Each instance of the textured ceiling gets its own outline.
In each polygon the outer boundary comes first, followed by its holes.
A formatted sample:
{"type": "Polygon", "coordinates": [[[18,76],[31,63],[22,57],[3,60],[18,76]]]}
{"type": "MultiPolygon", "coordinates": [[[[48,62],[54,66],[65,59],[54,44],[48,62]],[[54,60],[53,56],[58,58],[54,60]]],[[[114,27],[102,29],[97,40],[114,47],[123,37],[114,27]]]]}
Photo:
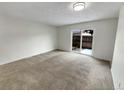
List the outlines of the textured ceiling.
{"type": "Polygon", "coordinates": [[[112,3],[107,2],[101,3],[102,2],[91,3],[87,3],[86,8],[83,10],[78,12],[74,11],[73,12],[72,4],[74,3],[68,2],[51,2],[47,3],[43,2],[39,3],[33,3],[28,2],[22,3],[17,2],[15,3],[2,3],[1,1],[0,6],[0,14],[4,15],[18,18],[28,20],[35,21],[39,22],[56,26],[66,25],[71,24],[83,22],[98,20],[103,19],[119,17],[118,16],[120,8],[123,4],[124,3],[110,2],[112,3]]]}

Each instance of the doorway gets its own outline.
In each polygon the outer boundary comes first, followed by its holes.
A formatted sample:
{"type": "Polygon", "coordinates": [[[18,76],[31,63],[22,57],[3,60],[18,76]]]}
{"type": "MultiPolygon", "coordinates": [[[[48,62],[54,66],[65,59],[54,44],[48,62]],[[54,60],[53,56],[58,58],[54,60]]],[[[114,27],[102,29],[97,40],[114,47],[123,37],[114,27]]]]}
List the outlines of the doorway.
{"type": "Polygon", "coordinates": [[[89,30],[82,30],[84,31],[81,30],[76,32],[76,31],[73,32],[72,39],[72,51],[77,52],[82,54],[91,55],[92,55],[92,49],[93,35],[93,30],[87,29],[89,30]]]}

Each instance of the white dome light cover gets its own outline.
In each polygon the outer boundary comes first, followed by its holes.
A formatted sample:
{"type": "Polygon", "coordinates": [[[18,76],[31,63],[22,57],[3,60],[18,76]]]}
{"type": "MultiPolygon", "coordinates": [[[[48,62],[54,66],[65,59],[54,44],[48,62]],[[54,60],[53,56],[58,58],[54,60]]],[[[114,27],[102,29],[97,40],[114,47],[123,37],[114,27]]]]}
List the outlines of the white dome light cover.
{"type": "Polygon", "coordinates": [[[73,7],[74,11],[80,11],[84,9],[85,7],[85,2],[78,2],[74,4],[73,3],[73,7]]]}

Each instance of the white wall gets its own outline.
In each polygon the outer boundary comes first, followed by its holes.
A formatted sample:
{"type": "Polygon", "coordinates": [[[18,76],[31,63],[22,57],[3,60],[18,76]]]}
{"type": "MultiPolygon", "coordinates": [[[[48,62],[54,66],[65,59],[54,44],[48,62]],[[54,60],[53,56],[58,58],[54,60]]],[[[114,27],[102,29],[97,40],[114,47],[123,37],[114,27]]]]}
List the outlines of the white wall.
{"type": "Polygon", "coordinates": [[[116,37],[115,45],[114,52],[113,60],[112,65],[112,70],[111,68],[112,71],[113,79],[115,87],[115,89],[124,89],[124,5],[120,12],[118,26],[116,37]]]}
{"type": "Polygon", "coordinates": [[[65,26],[60,27],[58,28],[59,30],[59,49],[65,50],[67,51],[71,51],[72,47],[71,48],[72,40],[71,31],[75,29],[83,29],[81,30],[89,29],[93,29],[94,31],[93,46],[93,50],[92,52],[93,56],[97,58],[111,61],[112,59],[114,47],[115,36],[117,28],[117,21],[119,20],[115,19],[108,19],[104,20],[96,21],[92,22],[82,23],[76,24],[65,26]]]}
{"type": "Polygon", "coordinates": [[[0,64],[2,64],[10,62],[21,59],[27,57],[28,57],[42,53],[47,52],[53,50],[57,48],[57,34],[56,27],[51,26],[38,23],[22,20],[19,19],[6,17],[0,16],[0,64]]]}

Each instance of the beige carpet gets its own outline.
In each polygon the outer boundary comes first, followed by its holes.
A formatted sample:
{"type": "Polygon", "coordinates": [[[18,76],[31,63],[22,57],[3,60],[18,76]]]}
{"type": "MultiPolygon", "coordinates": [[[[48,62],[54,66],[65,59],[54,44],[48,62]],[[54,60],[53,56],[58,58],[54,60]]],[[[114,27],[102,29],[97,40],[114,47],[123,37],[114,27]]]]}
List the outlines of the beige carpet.
{"type": "Polygon", "coordinates": [[[3,65],[0,66],[0,89],[33,89],[31,90],[38,89],[66,89],[72,90],[87,89],[113,89],[113,84],[110,69],[108,62],[101,61],[87,56],[70,52],[57,51],[53,51],[51,52],[39,55],[29,58],[18,61],[3,65]]]}

